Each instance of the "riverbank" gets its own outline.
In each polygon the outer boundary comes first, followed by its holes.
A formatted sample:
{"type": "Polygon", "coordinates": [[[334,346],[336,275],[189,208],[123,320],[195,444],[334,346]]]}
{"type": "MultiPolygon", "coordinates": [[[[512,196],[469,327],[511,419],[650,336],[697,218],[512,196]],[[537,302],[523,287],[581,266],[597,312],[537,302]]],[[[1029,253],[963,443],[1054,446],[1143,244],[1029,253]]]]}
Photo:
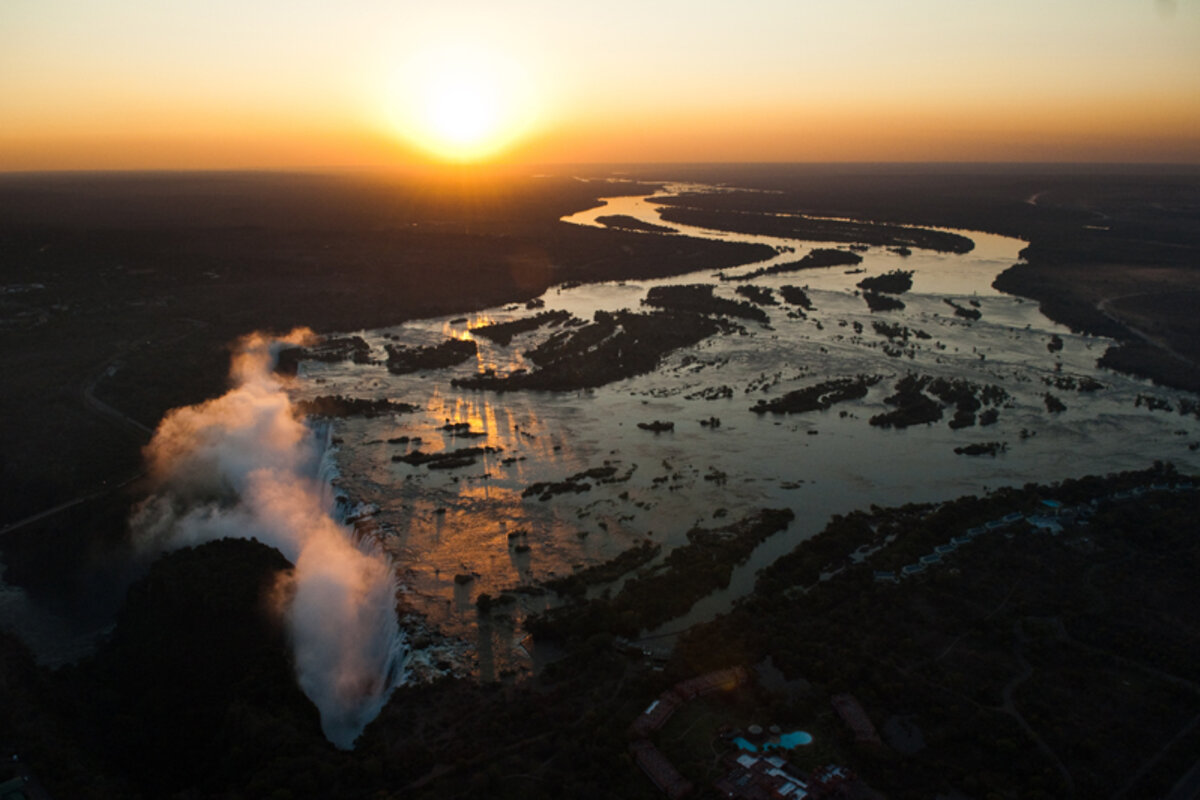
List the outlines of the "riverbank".
{"type": "Polygon", "coordinates": [[[669,173],[674,179],[728,184],[756,191],[724,194],[718,198],[673,200],[674,204],[700,206],[706,214],[740,212],[744,225],[786,226],[786,218],[760,223],[774,214],[800,214],[983,231],[1021,238],[1031,243],[1022,254],[1027,263],[1014,266],[996,282],[1000,290],[1037,300],[1046,316],[1077,331],[1117,338],[1124,344],[1107,362],[1112,366],[1172,387],[1196,391],[1200,386],[1200,334],[1195,329],[1194,304],[1180,303],[1179,297],[1196,297],[1200,275],[1195,266],[1200,260],[1200,170],[1193,166],[1127,165],[960,165],[697,165],[665,170],[650,168],[632,171],[635,177],[669,173]],[[1117,299],[1137,297],[1136,303],[1117,299]]]}

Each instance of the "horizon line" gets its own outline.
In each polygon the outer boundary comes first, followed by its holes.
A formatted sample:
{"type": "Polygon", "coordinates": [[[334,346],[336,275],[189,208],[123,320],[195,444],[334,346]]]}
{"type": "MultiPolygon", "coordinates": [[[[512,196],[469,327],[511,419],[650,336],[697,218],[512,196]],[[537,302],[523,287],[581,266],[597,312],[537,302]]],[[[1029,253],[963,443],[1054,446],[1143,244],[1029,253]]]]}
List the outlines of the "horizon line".
{"type": "Polygon", "coordinates": [[[0,169],[0,176],[73,175],[93,175],[266,174],[304,174],[414,172],[497,172],[532,169],[603,168],[610,169],[746,167],[774,168],[785,167],[830,168],[848,167],[863,168],[1019,168],[1154,169],[1183,169],[1200,171],[1200,161],[991,161],[987,160],[909,161],[846,161],[579,161],[500,163],[425,163],[358,165],[313,165],[280,167],[262,166],[194,167],[123,167],[0,169]]]}

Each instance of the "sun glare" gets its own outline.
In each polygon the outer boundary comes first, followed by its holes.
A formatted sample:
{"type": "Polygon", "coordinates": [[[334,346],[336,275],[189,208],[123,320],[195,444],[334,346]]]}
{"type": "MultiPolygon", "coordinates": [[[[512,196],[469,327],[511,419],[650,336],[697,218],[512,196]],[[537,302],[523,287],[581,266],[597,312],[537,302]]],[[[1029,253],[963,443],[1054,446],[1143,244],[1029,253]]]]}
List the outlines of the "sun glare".
{"type": "Polygon", "coordinates": [[[478,145],[497,133],[499,118],[499,104],[495,87],[487,85],[486,77],[481,75],[452,75],[435,87],[428,100],[427,111],[431,128],[441,138],[458,146],[478,145]]]}
{"type": "Polygon", "coordinates": [[[402,98],[396,126],[403,137],[438,159],[461,162],[481,161],[497,156],[529,131],[534,122],[534,94],[529,76],[512,60],[476,46],[457,45],[430,49],[413,57],[402,71],[400,94],[402,98]]]}

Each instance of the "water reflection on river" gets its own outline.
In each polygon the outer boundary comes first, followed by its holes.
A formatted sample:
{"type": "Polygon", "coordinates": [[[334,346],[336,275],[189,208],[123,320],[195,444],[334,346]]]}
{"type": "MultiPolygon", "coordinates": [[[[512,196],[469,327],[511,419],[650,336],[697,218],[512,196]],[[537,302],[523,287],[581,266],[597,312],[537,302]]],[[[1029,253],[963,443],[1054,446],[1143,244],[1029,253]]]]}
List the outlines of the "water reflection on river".
{"type": "MultiPolygon", "coordinates": [[[[720,335],[670,355],[657,372],[593,390],[559,393],[465,391],[450,387],[451,379],[491,368],[500,373],[531,367],[520,355],[554,332],[544,329],[520,335],[506,348],[477,336],[478,358],[452,369],[394,377],[381,365],[305,363],[292,391],[298,398],[334,393],[420,404],[418,414],[338,422],[340,491],[379,508],[369,523],[398,561],[409,604],[439,630],[472,643],[482,677],[529,665],[518,644],[523,614],[546,607],[547,597],[521,593],[506,611],[480,623],[475,600],[606,559],[647,539],[672,547],[683,542],[691,525],[717,525],[763,507],[792,507],[798,516],[789,529],[764,543],[736,573],[729,589],[700,603],[686,622],[712,615],[752,587],[754,571],[822,528],[830,516],[868,505],[941,500],[1003,486],[1145,467],[1158,458],[1195,471],[1200,462],[1186,444],[1200,439],[1196,418],[1134,406],[1139,392],[1168,398],[1177,409],[1175,394],[1094,367],[1108,340],[1076,335],[1044,318],[1034,304],[993,290],[993,277],[1017,260],[1023,241],[964,231],[977,245],[967,256],[914,251],[908,258],[876,246],[864,254],[863,274],[838,267],[754,279],[756,286],[804,285],[816,309],[800,319],[788,305],[768,306],[770,327],[748,322],[745,334],[720,335]],[[897,379],[909,371],[1002,386],[1013,398],[995,425],[952,430],[943,422],[891,431],[868,426],[897,379]],[[747,410],[757,401],[834,376],[886,375],[863,400],[794,416],[757,415],[747,410]],[[899,268],[916,273],[903,310],[872,315],[854,287],[860,279],[899,268]],[[521,497],[524,487],[608,464],[629,479],[543,500],[521,497]],[[467,468],[437,471],[392,461],[393,455],[484,446],[495,449],[467,468]],[[871,323],[880,319],[928,333],[888,353],[871,323]],[[981,441],[1006,441],[1010,449],[996,458],[955,455],[954,447],[981,441]],[[1106,388],[1089,393],[1048,387],[1046,381],[1085,376],[1097,378],[1106,388]],[[948,297],[982,312],[980,321],[964,321],[944,300],[948,297]],[[637,422],[673,421],[675,432],[656,434],[636,428],[637,422]],[[1043,399],[1047,390],[1064,401],[1067,411],[1051,415],[1043,399]],[[468,438],[441,428],[464,421],[476,435],[468,438]],[[701,392],[727,385],[732,396],[705,400],[701,392]],[[1062,351],[1050,351],[1051,334],[1062,338],[1062,351]],[[719,428],[699,424],[719,417],[719,428]]],[[[719,296],[735,298],[734,286],[703,272],[674,278],[551,289],[543,298],[547,310],[563,309],[586,321],[599,309],[636,308],[651,285],[712,282],[719,296]]],[[[363,334],[382,362],[386,341],[422,346],[469,336],[472,327],[536,314],[522,307],[487,309],[463,318],[439,318],[363,334]]],[[[567,218],[574,224],[594,224],[599,215],[624,214],[661,224],[652,204],[641,198],[610,198],[604,206],[567,218]]],[[[794,261],[815,245],[770,237],[721,235],[727,239],[765,242],[780,250],[775,262],[794,261]]],[[[672,226],[692,235],[716,235],[699,229],[672,226]]]]}

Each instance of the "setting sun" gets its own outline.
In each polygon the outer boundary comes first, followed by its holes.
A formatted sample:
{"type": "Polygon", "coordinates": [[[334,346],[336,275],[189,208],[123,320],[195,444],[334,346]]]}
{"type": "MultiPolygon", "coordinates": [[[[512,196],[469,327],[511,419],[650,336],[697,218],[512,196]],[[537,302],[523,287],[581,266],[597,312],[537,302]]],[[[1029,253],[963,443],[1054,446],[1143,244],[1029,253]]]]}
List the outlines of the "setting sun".
{"type": "Polygon", "coordinates": [[[403,137],[438,159],[461,162],[485,160],[505,150],[530,129],[534,121],[534,94],[529,76],[514,60],[474,45],[459,45],[431,47],[413,57],[401,72],[399,93],[401,100],[395,125],[403,137]]]}
{"type": "Polygon", "coordinates": [[[437,88],[430,100],[428,111],[430,126],[444,140],[460,147],[477,146],[495,134],[499,111],[495,94],[484,85],[480,76],[461,76],[453,76],[437,88]]]}

